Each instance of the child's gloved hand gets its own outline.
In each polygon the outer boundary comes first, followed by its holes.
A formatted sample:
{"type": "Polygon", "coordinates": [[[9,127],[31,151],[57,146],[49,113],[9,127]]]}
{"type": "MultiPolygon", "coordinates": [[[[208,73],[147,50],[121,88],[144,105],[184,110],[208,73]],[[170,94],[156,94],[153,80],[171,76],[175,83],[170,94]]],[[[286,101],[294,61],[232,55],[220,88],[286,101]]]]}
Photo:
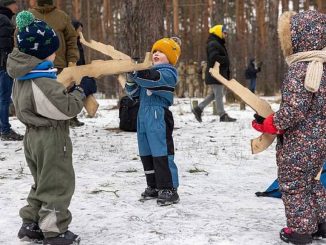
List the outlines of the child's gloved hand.
{"type": "Polygon", "coordinates": [[[252,127],[258,131],[263,133],[274,134],[282,134],[285,132],[282,130],[278,130],[275,126],[273,120],[274,113],[272,114],[270,114],[266,119],[256,114],[254,115],[255,119],[255,120],[252,121],[252,127]]]}
{"type": "Polygon", "coordinates": [[[92,94],[96,93],[97,89],[97,87],[95,79],[87,76],[83,77],[79,86],[82,87],[86,96],[86,97],[92,94]]]}

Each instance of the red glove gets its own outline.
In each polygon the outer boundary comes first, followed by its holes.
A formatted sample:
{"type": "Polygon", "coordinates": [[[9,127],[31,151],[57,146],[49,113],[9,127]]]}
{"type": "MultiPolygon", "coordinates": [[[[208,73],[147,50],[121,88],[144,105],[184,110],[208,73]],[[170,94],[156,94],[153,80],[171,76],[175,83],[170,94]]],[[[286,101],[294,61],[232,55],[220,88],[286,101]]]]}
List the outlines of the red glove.
{"type": "Polygon", "coordinates": [[[263,133],[274,134],[283,134],[284,132],[284,130],[278,130],[274,125],[273,119],[274,113],[270,115],[261,123],[259,123],[255,120],[252,121],[252,127],[258,131],[263,133]]]}

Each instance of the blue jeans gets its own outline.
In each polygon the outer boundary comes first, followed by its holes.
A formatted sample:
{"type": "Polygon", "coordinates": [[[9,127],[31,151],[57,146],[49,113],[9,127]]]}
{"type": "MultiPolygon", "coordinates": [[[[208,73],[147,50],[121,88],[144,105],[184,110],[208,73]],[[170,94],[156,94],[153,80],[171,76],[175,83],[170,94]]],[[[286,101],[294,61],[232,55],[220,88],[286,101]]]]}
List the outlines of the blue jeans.
{"type": "Polygon", "coordinates": [[[9,108],[11,101],[11,97],[13,82],[13,80],[4,69],[0,69],[0,132],[2,133],[6,133],[10,131],[11,126],[9,123],[9,108]]]}
{"type": "Polygon", "coordinates": [[[253,93],[255,93],[256,87],[256,78],[253,78],[249,80],[250,84],[249,85],[249,90],[253,93]]]}

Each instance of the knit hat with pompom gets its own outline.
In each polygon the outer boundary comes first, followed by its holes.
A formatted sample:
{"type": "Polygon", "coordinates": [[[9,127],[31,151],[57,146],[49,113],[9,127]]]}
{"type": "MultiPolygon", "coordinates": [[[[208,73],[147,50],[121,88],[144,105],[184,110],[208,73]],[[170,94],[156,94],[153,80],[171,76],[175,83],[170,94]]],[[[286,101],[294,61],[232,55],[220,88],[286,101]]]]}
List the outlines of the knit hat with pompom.
{"type": "Polygon", "coordinates": [[[44,22],[40,20],[36,19],[32,13],[28,11],[23,11],[18,14],[16,18],[16,22],[18,30],[17,37],[17,43],[18,49],[22,52],[33,56],[38,58],[42,60],[53,54],[59,47],[59,40],[57,35],[53,29],[44,22]]]}

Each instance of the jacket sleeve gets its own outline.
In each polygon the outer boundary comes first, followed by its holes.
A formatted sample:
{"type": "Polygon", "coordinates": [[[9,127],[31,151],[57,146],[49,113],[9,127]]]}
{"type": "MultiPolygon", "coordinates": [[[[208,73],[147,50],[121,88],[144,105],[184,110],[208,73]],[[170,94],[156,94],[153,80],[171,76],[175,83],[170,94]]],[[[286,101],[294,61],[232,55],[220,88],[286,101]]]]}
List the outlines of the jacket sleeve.
{"type": "Polygon", "coordinates": [[[274,123],[277,129],[281,130],[283,129],[287,129],[295,125],[304,119],[306,114],[310,107],[311,102],[314,94],[308,91],[304,87],[304,81],[305,71],[301,71],[300,74],[292,71],[297,68],[293,67],[289,69],[289,70],[285,79],[283,83],[282,96],[282,101],[279,110],[275,113],[274,118],[274,123]]]}
{"type": "Polygon", "coordinates": [[[165,98],[169,100],[171,99],[171,95],[173,96],[177,80],[175,74],[171,71],[167,69],[161,69],[158,71],[156,71],[156,73],[151,75],[158,79],[156,80],[155,80],[146,79],[139,77],[138,73],[136,73],[136,77],[134,79],[137,84],[142,87],[149,90],[151,93],[165,98]]]}
{"type": "Polygon", "coordinates": [[[13,34],[14,28],[12,24],[8,18],[2,15],[0,15],[0,49],[2,50],[11,51],[13,48],[13,34]]]}
{"type": "Polygon", "coordinates": [[[76,63],[79,59],[79,52],[77,44],[77,37],[78,35],[71,23],[71,20],[69,16],[67,15],[65,15],[66,21],[66,26],[63,32],[66,44],[66,56],[67,62],[71,62],[76,63]]]}
{"type": "Polygon", "coordinates": [[[65,87],[61,84],[51,79],[44,79],[40,80],[36,79],[32,83],[32,87],[35,104],[37,113],[45,117],[56,120],[67,120],[77,115],[82,110],[83,106],[83,100],[85,96],[81,91],[75,90],[70,93],[68,93],[65,87]]]}
{"type": "Polygon", "coordinates": [[[139,96],[140,92],[140,90],[139,86],[135,83],[128,83],[128,81],[125,85],[125,90],[127,95],[131,97],[135,97],[139,96]]]}
{"type": "Polygon", "coordinates": [[[222,65],[226,64],[224,65],[228,66],[229,64],[229,59],[227,55],[217,43],[214,43],[212,42],[208,44],[207,48],[208,60],[211,60],[215,62],[219,62],[222,65]]]}

